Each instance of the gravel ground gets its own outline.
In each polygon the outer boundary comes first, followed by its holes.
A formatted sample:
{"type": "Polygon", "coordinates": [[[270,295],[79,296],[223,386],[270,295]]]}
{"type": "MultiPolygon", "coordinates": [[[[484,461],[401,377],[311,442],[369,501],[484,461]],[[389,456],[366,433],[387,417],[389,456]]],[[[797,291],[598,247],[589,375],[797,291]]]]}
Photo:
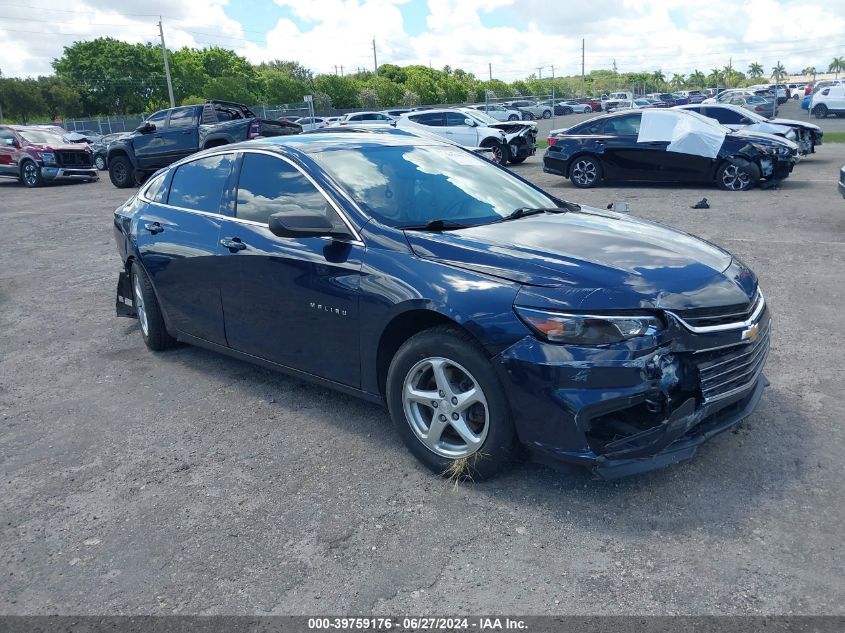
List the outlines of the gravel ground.
{"type": "Polygon", "coordinates": [[[845,268],[845,203],[835,191],[836,173],[845,160],[845,145],[825,145],[776,190],[734,194],[685,186],[629,186],[580,191],[561,178],[542,174],[538,156],[516,170],[564,198],[604,207],[609,201],[628,201],[632,214],[666,222],[728,247],[757,271],[777,322],[767,374],[771,382],[758,409],[737,432],[715,438],[692,462],[619,482],[594,481],[582,472],[560,472],[527,463],[490,482],[453,487],[423,469],[399,442],[383,409],[188,345],[159,355],[145,349],[136,322],[114,317],[114,292],[119,264],[111,232],[111,211],[128,195],[107,182],[27,190],[12,181],[0,183],[0,473],[0,614],[273,614],[342,613],[444,614],[497,612],[531,614],[843,614],[844,439],[840,408],[845,380],[840,354],[845,268]],[[706,195],[713,208],[699,211],[688,207],[706,195]]]}

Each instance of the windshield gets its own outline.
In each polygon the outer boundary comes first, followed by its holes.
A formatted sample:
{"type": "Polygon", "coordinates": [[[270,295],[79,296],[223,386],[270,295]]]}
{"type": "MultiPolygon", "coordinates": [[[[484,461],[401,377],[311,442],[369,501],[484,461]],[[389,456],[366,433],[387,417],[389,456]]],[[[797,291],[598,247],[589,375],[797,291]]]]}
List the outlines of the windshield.
{"type": "Polygon", "coordinates": [[[61,145],[65,144],[64,140],[60,135],[48,130],[19,130],[20,135],[29,142],[38,144],[61,145]]]}
{"type": "Polygon", "coordinates": [[[553,199],[499,168],[487,160],[455,147],[437,146],[381,146],[373,148],[328,150],[312,156],[358,203],[364,211],[386,225],[397,227],[423,226],[434,220],[450,221],[466,225],[485,224],[509,215],[519,207],[545,208],[558,206],[553,199]]]}
{"type": "Polygon", "coordinates": [[[500,122],[483,112],[475,110],[461,110],[461,112],[474,120],[478,123],[485,126],[492,124],[497,124],[500,122]]]}
{"type": "MultiPolygon", "coordinates": [[[[751,120],[757,123],[768,122],[768,119],[752,111],[745,109],[741,109],[741,114],[751,120]]],[[[750,105],[754,103],[749,97],[747,101],[750,105]]]]}

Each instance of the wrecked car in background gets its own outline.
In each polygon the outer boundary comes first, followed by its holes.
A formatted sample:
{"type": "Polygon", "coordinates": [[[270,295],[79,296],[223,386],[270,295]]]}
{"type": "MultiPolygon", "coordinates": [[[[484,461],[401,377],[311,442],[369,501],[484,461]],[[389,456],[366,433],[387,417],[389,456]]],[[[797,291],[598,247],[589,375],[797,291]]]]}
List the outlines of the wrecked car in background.
{"type": "Polygon", "coordinates": [[[641,111],[600,116],[565,130],[552,130],[548,138],[549,147],[544,156],[544,171],[569,178],[576,187],[584,188],[595,187],[604,180],[670,182],[714,182],[723,190],[744,191],[766,180],[773,183],[786,178],[791,172],[798,157],[798,145],[770,134],[735,131],[697,113],[676,109],[649,109],[641,111]]]}
{"type": "Polygon", "coordinates": [[[76,144],[67,142],[63,137],[52,130],[41,126],[0,126],[0,176],[19,179],[27,188],[38,187],[49,181],[83,181],[92,182],[98,179],[92,151],[87,144],[76,144]]]}
{"type": "Polygon", "coordinates": [[[733,130],[744,130],[752,132],[762,132],[782,137],[797,144],[801,154],[815,153],[815,147],[823,143],[823,132],[819,126],[811,123],[790,119],[768,119],[737,105],[725,104],[710,104],[708,105],[691,105],[679,106],[678,109],[696,112],[702,115],[715,120],[733,130]]]}

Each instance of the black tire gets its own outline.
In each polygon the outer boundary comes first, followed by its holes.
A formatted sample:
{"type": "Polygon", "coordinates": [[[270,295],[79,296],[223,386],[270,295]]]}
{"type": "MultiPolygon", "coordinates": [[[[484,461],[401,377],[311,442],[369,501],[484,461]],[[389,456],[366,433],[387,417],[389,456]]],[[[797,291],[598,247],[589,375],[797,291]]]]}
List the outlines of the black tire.
{"type": "Polygon", "coordinates": [[[511,115],[508,117],[508,121],[518,121],[519,119],[520,118],[516,115],[511,115]]]}
{"type": "Polygon", "coordinates": [[[526,111],[522,113],[522,120],[534,120],[535,117],[534,117],[532,113],[526,111]]]}
{"type": "Polygon", "coordinates": [[[506,165],[508,161],[506,154],[508,151],[504,144],[493,141],[490,141],[481,146],[492,149],[492,155],[489,159],[494,163],[502,165],[506,165]]]}
{"type": "Polygon", "coordinates": [[[520,164],[524,162],[527,158],[527,156],[522,156],[520,157],[513,157],[510,159],[510,163],[513,164],[520,164]]]}
{"type": "MultiPolygon", "coordinates": [[[[434,472],[457,479],[477,480],[493,476],[509,466],[517,452],[518,446],[509,404],[499,380],[488,358],[479,344],[463,331],[449,326],[440,326],[416,334],[402,345],[391,362],[387,377],[386,392],[387,402],[391,417],[401,438],[412,453],[434,472]],[[406,402],[403,394],[406,380],[415,380],[410,371],[426,363],[426,359],[445,359],[454,365],[449,366],[453,376],[469,377],[471,383],[480,388],[487,406],[477,404],[467,408],[466,423],[477,437],[484,437],[471,454],[461,457],[445,456],[427,446],[412,427],[413,423],[406,412],[406,402]],[[457,365],[468,373],[455,369],[457,365]]],[[[447,420],[440,437],[452,437],[457,445],[469,446],[447,420]]],[[[437,411],[446,411],[448,394],[437,409],[420,404],[432,415],[437,411]]],[[[415,376],[424,376],[424,370],[417,370],[415,376]]],[[[415,405],[410,401],[407,408],[412,409],[415,405]]]]}
{"type": "Polygon", "coordinates": [[[592,107],[590,105],[586,105],[585,110],[584,108],[584,113],[592,113],[593,111],[592,107]]]}
{"type": "Polygon", "coordinates": [[[34,188],[42,186],[44,183],[40,168],[33,160],[26,160],[21,164],[20,171],[20,179],[24,186],[28,188],[34,188]]]}
{"type": "Polygon", "coordinates": [[[567,106],[562,109],[562,115],[568,115],[573,114],[574,111],[572,107],[568,106],[567,106]]]}
{"type": "Polygon", "coordinates": [[[107,169],[105,156],[101,154],[97,154],[94,159],[94,165],[96,169],[100,171],[104,171],[107,169]]]}
{"type": "Polygon", "coordinates": [[[542,118],[544,119],[548,119],[551,118],[552,114],[551,110],[544,110],[542,114],[542,118]]]}
{"type": "Polygon", "coordinates": [[[111,159],[108,165],[109,176],[113,185],[118,188],[129,188],[135,186],[134,169],[128,158],[122,155],[118,155],[111,159]]]}
{"type": "Polygon", "coordinates": [[[812,112],[815,117],[821,119],[828,117],[828,107],[824,104],[819,104],[814,107],[812,112]]]}
{"type": "Polygon", "coordinates": [[[144,341],[148,348],[154,351],[162,351],[174,347],[177,342],[167,331],[157,298],[147,274],[137,262],[132,263],[130,280],[136,312],[141,326],[141,333],[144,341]],[[146,325],[141,313],[146,316],[146,325]],[[140,290],[140,302],[138,295],[140,290]]]}
{"type": "Polygon", "coordinates": [[[760,176],[759,168],[751,162],[746,165],[738,165],[729,162],[725,162],[717,169],[716,176],[716,182],[720,189],[727,191],[746,191],[750,189],[758,183],[760,176]]]}
{"type": "Polygon", "coordinates": [[[569,176],[573,185],[579,188],[592,188],[598,186],[601,182],[603,178],[603,169],[601,163],[597,158],[585,155],[576,157],[572,162],[569,171],[569,176]]]}

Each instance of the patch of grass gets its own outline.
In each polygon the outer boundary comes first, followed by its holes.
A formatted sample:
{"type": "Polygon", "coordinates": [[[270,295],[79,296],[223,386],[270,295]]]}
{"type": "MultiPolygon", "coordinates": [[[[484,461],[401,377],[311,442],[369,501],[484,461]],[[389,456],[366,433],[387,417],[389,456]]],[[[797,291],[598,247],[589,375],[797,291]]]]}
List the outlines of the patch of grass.
{"type": "MultiPolygon", "coordinates": [[[[823,143],[845,143],[845,132],[825,132],[823,136],[823,143]]],[[[539,141],[538,146],[539,148],[539,141]]]]}
{"type": "Polygon", "coordinates": [[[544,150],[548,148],[548,143],[546,138],[538,138],[536,141],[536,147],[538,151],[540,150],[544,150]]]}

